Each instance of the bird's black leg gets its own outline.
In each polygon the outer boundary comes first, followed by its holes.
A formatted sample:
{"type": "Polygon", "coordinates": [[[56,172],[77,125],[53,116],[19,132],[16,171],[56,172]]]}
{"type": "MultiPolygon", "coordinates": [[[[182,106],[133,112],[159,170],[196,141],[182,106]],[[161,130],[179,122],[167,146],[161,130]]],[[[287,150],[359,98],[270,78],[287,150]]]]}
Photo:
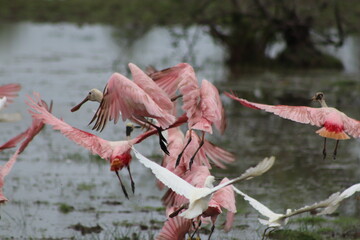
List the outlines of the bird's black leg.
{"type": "Polygon", "coordinates": [[[215,228],[215,227],[214,223],[211,228],[210,234],[209,235],[208,240],[210,240],[212,234],[215,228]]]}
{"type": "Polygon", "coordinates": [[[132,177],[130,169],[130,168],[129,164],[127,167],[129,174],[131,182],[131,186],[133,194],[135,191],[135,184],[132,177]]]}
{"type": "Polygon", "coordinates": [[[264,231],[263,233],[262,240],[266,239],[266,234],[269,229],[271,229],[268,234],[274,230],[274,228],[272,227],[267,227],[264,231]]]}
{"type": "MultiPolygon", "coordinates": [[[[175,166],[176,167],[179,165],[180,161],[181,158],[185,150],[190,143],[192,139],[191,136],[191,132],[190,132],[189,139],[185,146],[179,155],[178,155],[175,166]]],[[[191,131],[193,130],[189,130],[191,131]]]]}
{"type": "Polygon", "coordinates": [[[337,139],[336,144],[333,154],[333,158],[335,161],[336,158],[338,145],[339,143],[339,139],[338,141],[337,139]]]}
{"type": "Polygon", "coordinates": [[[201,224],[202,223],[200,219],[197,227],[196,227],[194,232],[191,236],[191,238],[192,240],[195,234],[199,229],[201,225],[201,224]]]}
{"type": "Polygon", "coordinates": [[[195,157],[198,152],[203,145],[204,143],[204,138],[205,132],[202,132],[202,136],[201,141],[198,148],[197,149],[194,154],[191,158],[189,164],[189,168],[191,171],[191,167],[193,163],[195,157]]]}
{"type": "Polygon", "coordinates": [[[324,142],[323,151],[323,159],[327,158],[326,157],[326,138],[324,138],[324,142]]]}
{"type": "Polygon", "coordinates": [[[159,137],[159,141],[161,149],[163,150],[165,154],[169,155],[170,154],[168,150],[167,149],[167,145],[166,147],[167,141],[166,139],[162,134],[163,129],[162,128],[157,126],[151,122],[147,120],[146,122],[150,125],[156,129],[157,129],[159,137]]]}
{"type": "Polygon", "coordinates": [[[119,180],[123,191],[125,196],[126,196],[127,199],[129,199],[127,192],[125,188],[119,175],[118,171],[115,171],[116,174],[119,180]]]}
{"type": "Polygon", "coordinates": [[[183,204],[181,207],[170,214],[169,215],[170,218],[174,218],[175,217],[179,214],[181,210],[188,208],[188,204],[183,204]]]}
{"type": "Polygon", "coordinates": [[[183,96],[184,95],[179,95],[177,96],[176,96],[172,98],[171,99],[172,102],[176,101],[177,99],[183,96]]]}

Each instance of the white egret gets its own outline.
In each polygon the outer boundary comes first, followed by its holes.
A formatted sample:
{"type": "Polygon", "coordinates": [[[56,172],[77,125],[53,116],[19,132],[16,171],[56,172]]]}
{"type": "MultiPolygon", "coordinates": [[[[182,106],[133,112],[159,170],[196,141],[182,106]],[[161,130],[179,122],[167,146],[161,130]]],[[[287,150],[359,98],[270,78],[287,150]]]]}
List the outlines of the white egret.
{"type": "Polygon", "coordinates": [[[135,155],[144,166],[151,169],[154,174],[158,179],[175,192],[189,199],[189,208],[185,211],[178,215],[188,219],[192,219],[202,214],[208,207],[208,205],[213,193],[222,188],[239,181],[247,180],[260,175],[264,173],[270,169],[274,163],[275,157],[266,158],[259,163],[254,167],[248,169],[240,176],[222,184],[220,184],[215,187],[212,185],[214,181],[214,176],[208,176],[205,182],[205,186],[201,188],[195,187],[167,169],[150,160],[145,157],[140,153],[133,147],[133,151],[135,155]]]}

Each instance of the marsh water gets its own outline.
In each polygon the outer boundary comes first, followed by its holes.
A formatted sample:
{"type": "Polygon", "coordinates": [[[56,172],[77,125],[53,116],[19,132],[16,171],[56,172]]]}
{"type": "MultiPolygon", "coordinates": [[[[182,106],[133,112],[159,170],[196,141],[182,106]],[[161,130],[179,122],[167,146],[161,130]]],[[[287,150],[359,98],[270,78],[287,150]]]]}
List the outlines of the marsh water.
{"type": "MultiPolygon", "coordinates": [[[[111,73],[117,71],[129,76],[127,65],[130,61],[145,69],[149,64],[161,69],[185,61],[191,61],[195,65],[199,79],[205,78],[213,82],[222,91],[235,91],[237,95],[250,100],[271,104],[303,105],[318,106],[309,100],[316,91],[324,91],[329,105],[337,107],[350,116],[360,120],[360,86],[359,39],[354,37],[348,39],[344,47],[340,49],[327,49],[340,57],[345,65],[345,71],[305,71],[285,70],[274,72],[267,70],[248,70],[236,76],[229,73],[223,63],[225,52],[206,35],[199,35],[196,43],[190,52],[183,41],[175,45],[171,34],[165,28],[155,28],[140,39],[130,42],[124,39],[115,28],[101,25],[88,25],[16,23],[0,25],[0,84],[19,83],[23,86],[18,98],[1,113],[21,113],[22,120],[15,122],[2,122],[0,140],[4,142],[30,126],[31,118],[27,112],[26,96],[38,91],[44,100],[54,102],[53,113],[75,127],[92,132],[88,124],[98,104],[88,103],[76,113],[71,113],[70,109],[85,97],[90,88],[102,89],[111,73]]],[[[139,234],[141,239],[149,239],[156,235],[165,219],[160,199],[164,192],[157,189],[154,176],[134,159],[131,165],[136,184],[136,191],[128,200],[124,197],[115,174],[109,171],[109,165],[47,126],[32,142],[19,158],[11,173],[6,177],[4,192],[9,201],[0,207],[0,238],[63,238],[106,239],[139,234]],[[83,235],[72,226],[78,223],[90,227],[100,226],[102,230],[98,233],[83,235]]],[[[277,159],[275,165],[267,174],[237,185],[240,189],[264,203],[276,212],[282,213],[288,208],[297,208],[327,198],[331,193],[342,190],[351,185],[360,182],[360,140],[354,139],[340,142],[336,160],[331,159],[335,141],[328,141],[328,156],[324,161],[322,155],[323,139],[316,134],[317,127],[295,123],[257,110],[246,108],[222,95],[228,119],[228,127],[224,135],[215,134],[208,137],[211,141],[235,154],[237,160],[225,170],[212,169],[212,173],[217,176],[234,177],[267,156],[274,155],[277,159]]],[[[213,239],[258,239],[264,229],[256,219],[261,216],[247,204],[241,197],[237,197],[237,212],[233,230],[225,234],[221,228],[224,216],[218,219],[213,239]]],[[[104,139],[117,140],[125,138],[124,123],[110,123],[103,132],[97,134],[104,139]]],[[[354,197],[347,200],[338,210],[338,216],[360,217],[360,200],[354,197]]],[[[155,138],[144,141],[138,147],[144,154],[158,160],[161,153],[155,138]]],[[[13,154],[15,150],[7,150],[0,153],[1,165],[13,154]]],[[[122,177],[127,180],[127,171],[122,171],[122,177]]],[[[328,216],[331,220],[337,216],[328,216]]]]}

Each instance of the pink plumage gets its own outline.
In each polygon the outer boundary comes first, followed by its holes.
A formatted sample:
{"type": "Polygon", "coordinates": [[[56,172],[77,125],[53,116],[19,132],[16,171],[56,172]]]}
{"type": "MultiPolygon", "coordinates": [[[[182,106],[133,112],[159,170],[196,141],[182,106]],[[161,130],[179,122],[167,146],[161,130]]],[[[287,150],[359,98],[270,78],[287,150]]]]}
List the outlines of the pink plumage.
{"type": "Polygon", "coordinates": [[[156,240],[181,240],[185,239],[186,234],[188,233],[192,225],[191,226],[192,221],[189,219],[184,218],[179,216],[175,216],[177,217],[167,219],[164,224],[164,225],[160,231],[160,232],[156,238],[156,240]]]}
{"type": "Polygon", "coordinates": [[[148,117],[155,118],[159,123],[162,128],[166,128],[175,121],[175,117],[157,105],[155,101],[141,88],[135,83],[119,73],[114,73],[110,78],[103,92],[103,98],[97,111],[90,123],[95,122],[93,129],[102,130],[105,126],[107,122],[113,120],[116,124],[121,115],[123,122],[127,119],[134,120],[132,119],[144,121],[144,117],[148,117]]]}
{"type": "Polygon", "coordinates": [[[5,202],[9,200],[3,195],[4,179],[9,173],[14,165],[19,154],[19,148],[14,154],[7,162],[7,163],[2,166],[0,166],[0,203],[4,203],[5,202]]]}
{"type": "Polygon", "coordinates": [[[21,87],[21,85],[19,84],[8,84],[0,86],[0,98],[5,97],[7,98],[7,103],[12,103],[14,98],[18,96],[18,92],[20,91],[21,87]]]}
{"type": "Polygon", "coordinates": [[[171,114],[173,111],[174,106],[167,93],[154,82],[147,74],[142,71],[139,67],[132,63],[129,63],[128,66],[131,71],[134,83],[135,83],[149,95],[160,108],[171,114]]]}
{"type": "Polygon", "coordinates": [[[350,138],[345,134],[347,133],[351,135],[356,138],[360,137],[360,122],[347,116],[343,113],[332,107],[327,107],[315,108],[303,106],[270,105],[255,103],[237,97],[229,93],[225,92],[225,95],[239,102],[243,105],[252,108],[257,109],[261,109],[279,116],[283,118],[287,119],[301,123],[315,125],[319,127],[324,127],[327,133],[320,130],[317,133],[324,137],[336,139],[346,139],[350,138]]]}
{"type": "MultiPolygon", "coordinates": [[[[2,145],[0,147],[0,151],[6,149],[15,147],[19,142],[23,141],[19,149],[19,155],[25,149],[32,140],[42,129],[44,125],[43,121],[38,119],[33,119],[31,126],[23,132],[12,138],[8,141],[2,145]]],[[[43,106],[47,111],[51,112],[52,110],[52,103],[51,103],[49,108],[45,101],[41,100],[40,99],[38,95],[39,101],[36,105],[43,106]]]]}

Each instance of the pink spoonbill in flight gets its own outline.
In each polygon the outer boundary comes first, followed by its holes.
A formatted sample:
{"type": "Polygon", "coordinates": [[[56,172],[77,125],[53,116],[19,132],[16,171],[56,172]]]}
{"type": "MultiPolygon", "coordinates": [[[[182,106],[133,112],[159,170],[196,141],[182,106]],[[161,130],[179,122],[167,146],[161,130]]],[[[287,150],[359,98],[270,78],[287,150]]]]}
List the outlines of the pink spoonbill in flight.
{"type": "Polygon", "coordinates": [[[360,138],[360,123],[359,121],[349,117],[347,115],[333,107],[328,107],[325,101],[324,93],[320,92],[316,93],[312,100],[317,101],[321,104],[321,108],[315,108],[304,106],[271,105],[257,103],[251,102],[241,98],[239,98],[232,94],[225,92],[225,95],[239,102],[243,105],[250,108],[264,110],[272,113],[286,119],[301,123],[315,125],[321,128],[315,132],[324,138],[323,157],[325,160],[326,154],[326,139],[329,138],[337,140],[333,155],[334,160],[336,157],[339,140],[345,140],[351,138],[346,134],[348,134],[356,138],[360,138]]]}
{"type": "MultiPolygon", "coordinates": [[[[132,190],[134,193],[135,189],[135,185],[131,175],[130,167],[130,163],[132,159],[130,152],[133,145],[139,143],[148,137],[157,133],[157,130],[150,130],[132,139],[121,141],[108,141],[88,132],[76,128],[59,119],[47,111],[45,107],[37,105],[29,96],[29,100],[27,103],[30,107],[29,111],[33,118],[41,120],[46,124],[52,125],[55,130],[59,130],[62,134],[71,140],[87,149],[93,153],[98,155],[102,158],[109,161],[111,166],[110,170],[115,172],[120,182],[123,192],[128,199],[128,195],[118,172],[125,166],[128,170],[131,182],[132,190]]],[[[174,124],[178,126],[187,121],[186,117],[179,117],[177,121],[174,124]]]]}
{"type": "MultiPolygon", "coordinates": [[[[150,76],[161,88],[165,90],[172,99],[177,99],[178,97],[182,97],[183,103],[182,108],[189,118],[188,123],[189,130],[198,130],[202,132],[201,141],[199,147],[190,160],[190,169],[195,156],[203,145],[205,132],[212,134],[212,125],[215,125],[221,134],[225,131],[226,125],[225,112],[217,88],[210,82],[204,79],[201,83],[201,87],[200,88],[196,77],[195,72],[192,66],[186,63],[180,63],[175,66],[156,72],[150,74],[150,76]],[[176,96],[176,91],[180,91],[181,95],[176,96]]],[[[189,138],[188,142],[181,153],[180,153],[176,162],[176,166],[178,165],[185,149],[192,139],[189,138]]]]}

